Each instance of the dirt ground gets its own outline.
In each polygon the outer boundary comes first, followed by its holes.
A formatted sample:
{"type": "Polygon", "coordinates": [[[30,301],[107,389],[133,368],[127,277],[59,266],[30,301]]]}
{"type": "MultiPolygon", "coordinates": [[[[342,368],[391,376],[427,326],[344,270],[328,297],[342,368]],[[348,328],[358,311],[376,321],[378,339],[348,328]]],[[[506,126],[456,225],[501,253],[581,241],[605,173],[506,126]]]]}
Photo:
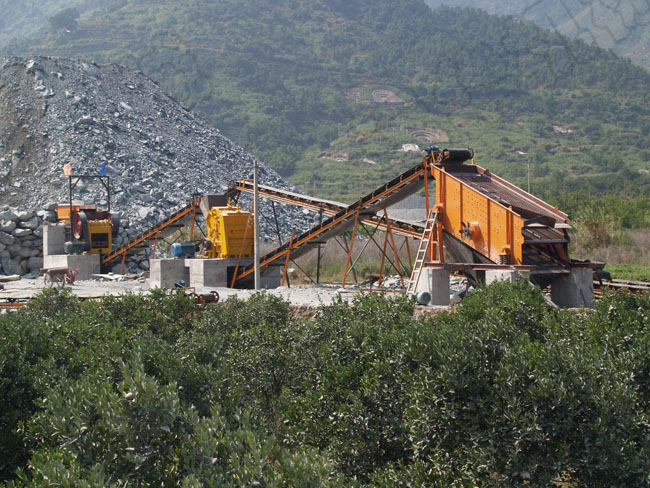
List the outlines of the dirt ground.
{"type": "MultiPolygon", "coordinates": [[[[360,293],[366,293],[357,288],[351,287],[343,289],[338,285],[314,285],[302,286],[282,287],[266,290],[266,292],[283,298],[290,302],[295,308],[296,319],[307,320],[313,317],[319,306],[332,304],[339,296],[343,300],[349,302],[360,293]]],[[[100,298],[107,295],[118,295],[126,293],[146,293],[149,289],[149,283],[145,278],[120,281],[97,281],[93,280],[81,281],[64,285],[80,298],[100,298]]],[[[0,291],[0,301],[24,301],[34,296],[44,288],[50,286],[42,277],[35,279],[23,279],[16,281],[3,283],[5,289],[0,291]]],[[[206,287],[194,289],[197,294],[208,293],[217,290],[221,302],[234,295],[244,300],[255,292],[251,290],[242,290],[218,287],[206,287]]],[[[425,316],[450,310],[450,307],[425,307],[417,306],[415,316],[425,316]]],[[[399,296],[399,293],[389,293],[388,296],[399,296]]]]}

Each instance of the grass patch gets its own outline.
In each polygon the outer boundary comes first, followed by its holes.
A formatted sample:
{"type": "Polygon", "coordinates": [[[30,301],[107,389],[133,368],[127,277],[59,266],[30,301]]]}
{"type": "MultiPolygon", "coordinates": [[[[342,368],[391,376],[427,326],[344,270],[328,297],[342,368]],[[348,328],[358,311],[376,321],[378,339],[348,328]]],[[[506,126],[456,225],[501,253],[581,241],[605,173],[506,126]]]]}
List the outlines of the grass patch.
{"type": "Polygon", "coordinates": [[[650,282],[650,265],[626,264],[619,264],[609,263],[605,266],[605,270],[611,273],[612,278],[616,279],[636,281],[643,281],[650,282]]]}

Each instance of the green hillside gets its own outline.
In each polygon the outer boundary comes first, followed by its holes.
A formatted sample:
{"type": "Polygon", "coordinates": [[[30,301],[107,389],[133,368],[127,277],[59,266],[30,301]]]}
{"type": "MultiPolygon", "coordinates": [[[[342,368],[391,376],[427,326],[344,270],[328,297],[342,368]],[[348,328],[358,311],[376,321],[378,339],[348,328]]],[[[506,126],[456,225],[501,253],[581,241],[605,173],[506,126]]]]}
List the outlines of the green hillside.
{"type": "Polygon", "coordinates": [[[480,11],[442,7],[433,11],[419,0],[345,2],[341,0],[282,0],[273,3],[260,0],[175,2],[122,0],[111,7],[84,11],[73,33],[50,35],[29,45],[4,50],[21,54],[34,53],[88,58],[100,62],[116,62],[143,70],[189,107],[311,194],[351,200],[420,160],[421,154],[400,152],[404,144],[474,147],[479,163],[524,186],[527,162],[516,151],[530,153],[534,192],[552,199],[561,192],[582,190],[589,194],[648,194],[650,162],[650,111],[648,107],[649,74],[611,53],[513,19],[490,16],[480,11]]]}
{"type": "Polygon", "coordinates": [[[532,21],[543,27],[554,29],[570,37],[576,37],[589,43],[593,42],[602,48],[612,49],[618,54],[629,57],[637,64],[650,70],[650,5],[647,0],[628,0],[624,2],[585,2],[581,0],[566,0],[561,2],[548,0],[425,0],[432,7],[443,5],[480,8],[492,14],[509,15],[532,21]]]}
{"type": "Polygon", "coordinates": [[[57,31],[50,19],[66,9],[73,9],[80,13],[99,6],[106,6],[117,2],[103,2],[99,0],[0,0],[0,40],[0,45],[15,47],[30,38],[44,34],[49,30],[57,31]]]}

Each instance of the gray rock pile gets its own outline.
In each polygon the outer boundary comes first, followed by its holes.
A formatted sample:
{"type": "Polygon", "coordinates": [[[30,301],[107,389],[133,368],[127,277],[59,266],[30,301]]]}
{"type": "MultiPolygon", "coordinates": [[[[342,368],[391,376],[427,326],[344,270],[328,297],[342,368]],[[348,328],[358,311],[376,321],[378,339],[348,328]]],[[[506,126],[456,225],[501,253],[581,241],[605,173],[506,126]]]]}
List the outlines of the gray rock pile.
{"type": "Polygon", "coordinates": [[[38,270],[43,266],[42,249],[42,237],[43,221],[56,221],[55,211],[47,210],[36,212],[30,210],[22,211],[15,211],[6,205],[0,208],[0,270],[7,275],[17,274],[21,275],[32,274],[35,278],[38,274],[38,270]]]}
{"type": "MultiPolygon", "coordinates": [[[[36,242],[42,221],[35,212],[48,212],[55,203],[68,203],[68,181],[63,172],[63,164],[71,162],[73,174],[98,175],[100,163],[107,163],[107,174],[111,176],[112,210],[127,224],[125,233],[117,239],[119,244],[187,203],[192,193],[223,193],[231,180],[247,177],[252,173],[253,157],[222,135],[219,131],[196,117],[167,94],[153,81],[142,74],[116,65],[99,65],[82,61],[40,57],[32,59],[12,58],[0,61],[0,205],[4,205],[3,215],[15,214],[18,218],[0,218],[1,222],[14,222],[15,228],[0,231],[4,263],[18,258],[17,243],[10,238],[36,242]]],[[[283,233],[288,233],[292,227],[300,232],[310,227],[319,218],[288,206],[278,206],[278,216],[283,233]]],[[[76,201],[107,208],[106,192],[97,180],[81,180],[72,195],[76,201]]],[[[297,191],[273,171],[260,164],[260,179],[263,184],[297,191]]],[[[275,230],[263,219],[262,237],[275,238],[275,230]]],[[[25,268],[22,259],[36,256],[20,256],[20,267],[25,268]]],[[[262,207],[262,213],[268,215],[271,209],[262,207]]],[[[33,254],[38,246],[26,246],[33,254]]]]}

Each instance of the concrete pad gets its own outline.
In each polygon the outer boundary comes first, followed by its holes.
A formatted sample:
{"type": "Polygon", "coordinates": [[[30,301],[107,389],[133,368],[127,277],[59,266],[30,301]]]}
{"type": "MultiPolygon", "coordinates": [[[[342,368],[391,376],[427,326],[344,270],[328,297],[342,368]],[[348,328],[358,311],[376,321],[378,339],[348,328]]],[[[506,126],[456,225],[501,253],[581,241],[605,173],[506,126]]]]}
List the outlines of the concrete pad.
{"type": "Polygon", "coordinates": [[[65,267],[70,268],[78,268],[77,279],[80,280],[91,280],[93,274],[97,274],[100,273],[100,256],[97,254],[92,254],[72,255],[61,254],[57,255],[45,255],[43,259],[43,268],[61,268],[65,267]]]}
{"type": "Polygon", "coordinates": [[[65,224],[47,224],[43,226],[43,252],[44,256],[53,255],[64,255],[64,245],[66,238],[66,231],[65,224]]]}
{"type": "Polygon", "coordinates": [[[426,291],[430,293],[432,298],[430,304],[435,305],[446,306],[450,304],[450,293],[449,272],[443,269],[423,268],[420,275],[416,290],[415,289],[416,294],[422,291],[426,291]]]}
{"type": "Polygon", "coordinates": [[[589,268],[573,268],[570,274],[561,276],[555,279],[551,284],[551,300],[560,307],[573,308],[583,307],[590,308],[594,308],[593,297],[593,269],[589,268]]]}

